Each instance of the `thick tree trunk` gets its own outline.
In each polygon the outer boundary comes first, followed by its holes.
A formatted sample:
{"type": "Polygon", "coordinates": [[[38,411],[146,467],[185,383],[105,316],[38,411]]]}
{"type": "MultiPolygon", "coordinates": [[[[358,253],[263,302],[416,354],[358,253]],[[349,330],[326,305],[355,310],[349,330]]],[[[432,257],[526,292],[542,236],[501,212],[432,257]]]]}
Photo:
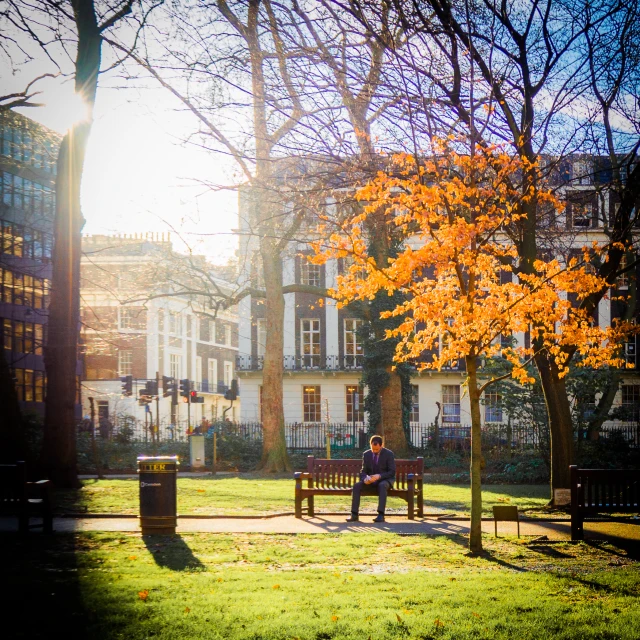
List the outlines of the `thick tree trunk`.
{"type": "Polygon", "coordinates": [[[79,300],[81,241],[81,233],[84,222],[81,210],[80,193],[86,150],[91,129],[91,117],[96,95],[101,56],[101,37],[93,0],[71,0],[77,29],[78,41],[75,69],[75,92],[87,104],[87,119],[74,125],[64,137],[57,162],[56,197],[56,214],[54,236],[53,272],[49,310],[47,345],[45,349],[45,363],[47,374],[47,390],[45,402],[45,425],[41,465],[58,487],[79,487],[76,457],[76,426],[75,407],[77,391],[76,375],[79,326],[79,300]]]}
{"type": "Polygon", "coordinates": [[[45,402],[45,425],[41,465],[48,476],[59,487],[78,487],[76,456],[76,422],[75,409],[77,390],[77,362],[79,315],[79,280],[81,249],[81,232],[84,222],[80,209],[80,184],[87,140],[90,128],[89,123],[81,123],[68,132],[61,145],[58,161],[55,234],[52,281],[48,323],[48,338],[45,350],[45,362],[47,374],[47,390],[45,402]]]}
{"type": "Polygon", "coordinates": [[[475,356],[469,356],[465,358],[467,369],[471,416],[471,456],[470,469],[471,503],[470,531],[469,546],[470,552],[479,553],[483,551],[482,540],[482,495],[481,472],[483,467],[480,401],[480,396],[477,383],[477,364],[475,356]]]}
{"type": "Polygon", "coordinates": [[[10,369],[5,357],[4,349],[0,347],[0,463],[14,463],[19,460],[26,460],[28,453],[24,436],[21,413],[14,382],[10,369]]]}
{"type": "Polygon", "coordinates": [[[266,295],[266,323],[268,328],[263,368],[262,407],[263,439],[263,451],[260,467],[263,471],[274,472],[290,471],[291,467],[288,456],[284,432],[283,385],[284,313],[284,297],[282,291],[282,260],[279,252],[272,245],[274,240],[262,237],[261,242],[261,250],[264,272],[266,295]]]}
{"type": "Polygon", "coordinates": [[[388,369],[389,377],[389,383],[381,390],[381,420],[380,435],[384,436],[385,446],[393,451],[398,456],[402,456],[406,455],[407,449],[407,441],[403,426],[403,413],[401,379],[399,375],[389,367],[388,369]]]}
{"type": "Polygon", "coordinates": [[[570,489],[570,474],[569,467],[573,462],[574,456],[573,433],[573,426],[569,401],[564,379],[559,378],[556,365],[543,353],[536,356],[535,362],[540,375],[549,421],[550,437],[551,478],[550,483],[551,494],[550,498],[553,505],[555,489],[570,489]]]}

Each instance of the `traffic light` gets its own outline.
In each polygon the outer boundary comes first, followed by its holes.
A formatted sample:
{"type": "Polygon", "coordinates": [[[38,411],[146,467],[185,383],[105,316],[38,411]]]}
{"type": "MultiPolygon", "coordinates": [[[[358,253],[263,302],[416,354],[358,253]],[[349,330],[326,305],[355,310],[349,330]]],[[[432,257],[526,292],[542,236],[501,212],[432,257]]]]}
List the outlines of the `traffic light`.
{"type": "Polygon", "coordinates": [[[188,379],[181,379],[180,382],[180,395],[183,397],[188,399],[191,389],[190,380],[188,379]]]}
{"type": "Polygon", "coordinates": [[[144,388],[139,391],[139,396],[144,396],[153,397],[158,395],[158,385],[157,380],[147,380],[144,388]]]}
{"type": "Polygon", "coordinates": [[[163,397],[167,397],[172,396],[175,392],[177,388],[176,382],[174,378],[167,376],[163,376],[162,379],[163,393],[163,397]]]}
{"type": "Polygon", "coordinates": [[[196,390],[192,390],[191,392],[190,390],[190,402],[193,403],[203,403],[204,401],[204,397],[198,395],[196,390]]]}
{"type": "Polygon", "coordinates": [[[231,381],[231,387],[226,391],[224,396],[226,400],[233,401],[237,399],[238,393],[238,382],[236,378],[231,381]]]}
{"type": "Polygon", "coordinates": [[[122,383],[122,395],[127,396],[131,396],[133,393],[133,380],[132,375],[128,375],[120,378],[122,383]]]}

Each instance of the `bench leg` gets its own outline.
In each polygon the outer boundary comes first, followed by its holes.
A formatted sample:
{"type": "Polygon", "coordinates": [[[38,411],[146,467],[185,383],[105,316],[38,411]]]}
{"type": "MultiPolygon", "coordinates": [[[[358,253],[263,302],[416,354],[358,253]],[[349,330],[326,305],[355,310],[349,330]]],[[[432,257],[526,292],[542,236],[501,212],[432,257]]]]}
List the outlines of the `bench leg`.
{"type": "Polygon", "coordinates": [[[295,497],[295,518],[301,519],[302,517],[302,500],[301,496],[297,495],[295,497]]]}
{"type": "Polygon", "coordinates": [[[414,493],[410,492],[407,499],[408,507],[408,519],[410,520],[414,520],[414,493]]]}
{"type": "Polygon", "coordinates": [[[580,515],[576,514],[572,514],[571,525],[571,537],[572,541],[584,540],[583,519],[580,515]]]}
{"type": "Polygon", "coordinates": [[[417,507],[418,513],[418,517],[423,519],[424,515],[424,503],[423,494],[419,493],[417,500],[418,502],[417,507]]]}
{"type": "Polygon", "coordinates": [[[308,499],[308,513],[309,517],[313,517],[315,516],[314,505],[314,496],[309,496],[308,499]]]}

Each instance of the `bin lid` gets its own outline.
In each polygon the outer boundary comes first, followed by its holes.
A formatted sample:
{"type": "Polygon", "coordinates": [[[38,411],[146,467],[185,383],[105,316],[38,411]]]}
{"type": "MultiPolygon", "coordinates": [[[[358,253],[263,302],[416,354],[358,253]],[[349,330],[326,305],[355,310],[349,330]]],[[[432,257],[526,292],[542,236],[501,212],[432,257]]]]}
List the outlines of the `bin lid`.
{"type": "Polygon", "coordinates": [[[179,464],[179,456],[176,455],[172,456],[148,456],[140,455],[136,457],[138,461],[166,461],[175,462],[179,464]]]}

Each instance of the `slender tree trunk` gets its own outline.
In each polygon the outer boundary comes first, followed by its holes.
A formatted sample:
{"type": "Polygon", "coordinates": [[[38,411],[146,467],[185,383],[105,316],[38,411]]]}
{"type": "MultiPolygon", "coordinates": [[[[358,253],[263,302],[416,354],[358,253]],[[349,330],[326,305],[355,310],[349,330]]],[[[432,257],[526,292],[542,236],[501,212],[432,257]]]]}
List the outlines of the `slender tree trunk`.
{"type": "Polygon", "coordinates": [[[405,432],[403,426],[403,413],[401,380],[400,376],[389,366],[387,370],[389,374],[389,383],[381,390],[381,433],[384,437],[386,447],[392,450],[397,455],[402,456],[406,454],[407,450],[407,441],[405,432]]]}
{"type": "Polygon", "coordinates": [[[47,374],[47,392],[45,402],[45,424],[41,466],[58,487],[78,487],[76,452],[76,425],[75,408],[77,389],[77,362],[79,323],[79,298],[81,243],[81,231],[85,221],[81,212],[80,193],[86,150],[91,129],[91,113],[95,101],[101,55],[101,38],[93,0],[71,0],[78,36],[78,44],[75,68],[75,92],[87,104],[87,119],[74,125],[63,138],[57,162],[55,238],[53,260],[53,272],[49,310],[47,345],[45,349],[45,363],[47,374]]]}
{"type": "Polygon", "coordinates": [[[28,452],[24,436],[21,412],[13,378],[5,356],[4,348],[0,347],[0,463],[14,463],[19,460],[26,460],[28,452]]]}
{"type": "Polygon", "coordinates": [[[283,387],[284,311],[284,297],[282,291],[282,259],[279,252],[272,246],[274,239],[262,237],[261,242],[261,249],[264,272],[266,295],[266,323],[268,328],[263,368],[262,411],[263,435],[263,453],[260,466],[264,471],[273,472],[290,471],[291,468],[287,452],[284,431],[283,387]]]}
{"type": "Polygon", "coordinates": [[[470,473],[471,495],[471,510],[469,548],[472,553],[482,553],[482,494],[481,473],[483,465],[481,434],[480,396],[477,383],[477,364],[475,356],[469,356],[465,358],[467,369],[471,416],[471,452],[470,473]]]}
{"type": "Polygon", "coordinates": [[[550,483],[551,495],[551,505],[554,501],[555,489],[569,489],[571,485],[569,467],[574,461],[573,426],[569,401],[564,379],[559,378],[555,364],[543,353],[536,356],[535,362],[540,375],[549,420],[550,438],[551,477],[550,483]]]}

